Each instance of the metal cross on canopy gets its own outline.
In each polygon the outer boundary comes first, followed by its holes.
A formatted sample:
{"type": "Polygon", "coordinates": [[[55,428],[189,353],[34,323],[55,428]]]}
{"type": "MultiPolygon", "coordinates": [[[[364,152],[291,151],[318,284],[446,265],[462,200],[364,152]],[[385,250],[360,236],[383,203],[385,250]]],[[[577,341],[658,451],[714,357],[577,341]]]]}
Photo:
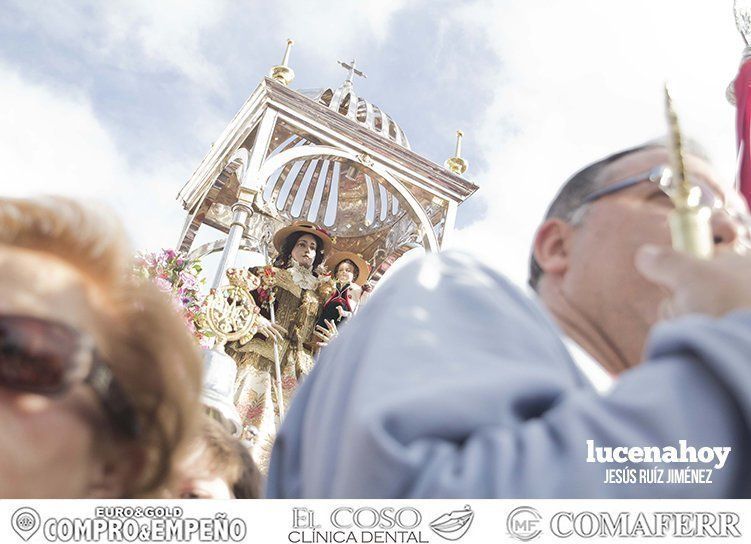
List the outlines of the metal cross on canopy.
{"type": "Polygon", "coordinates": [[[350,83],[353,83],[354,74],[355,75],[365,78],[367,77],[363,72],[358,70],[355,68],[356,64],[354,58],[349,65],[345,62],[339,61],[338,62],[341,66],[349,71],[346,81],[350,83]]]}

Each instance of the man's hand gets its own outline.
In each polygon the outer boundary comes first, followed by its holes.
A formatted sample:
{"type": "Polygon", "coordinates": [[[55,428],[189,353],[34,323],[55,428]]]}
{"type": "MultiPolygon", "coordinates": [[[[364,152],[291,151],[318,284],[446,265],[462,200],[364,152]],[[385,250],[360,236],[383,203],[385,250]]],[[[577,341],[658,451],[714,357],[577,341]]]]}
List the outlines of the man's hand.
{"type": "Polygon", "coordinates": [[[282,341],[287,334],[287,330],[280,325],[275,323],[273,325],[269,320],[264,317],[259,315],[257,318],[258,327],[257,332],[261,334],[267,338],[271,338],[277,342],[282,341]]]}
{"type": "Polygon", "coordinates": [[[751,254],[741,255],[729,250],[721,250],[710,260],[702,260],[666,247],[645,245],[637,253],[635,261],[637,270],[650,281],[667,290],[670,296],[663,307],[664,313],[671,317],[694,313],[700,313],[719,317],[734,310],[751,309],[751,254]]]}
{"type": "Polygon", "coordinates": [[[351,316],[352,312],[344,310],[345,309],[341,306],[337,306],[336,308],[341,318],[347,318],[351,316]]]}
{"type": "Polygon", "coordinates": [[[338,330],[335,323],[329,320],[324,320],[326,328],[319,325],[316,326],[316,330],[314,332],[315,336],[321,340],[317,344],[318,346],[323,347],[327,346],[330,341],[336,336],[338,335],[338,330]]]}

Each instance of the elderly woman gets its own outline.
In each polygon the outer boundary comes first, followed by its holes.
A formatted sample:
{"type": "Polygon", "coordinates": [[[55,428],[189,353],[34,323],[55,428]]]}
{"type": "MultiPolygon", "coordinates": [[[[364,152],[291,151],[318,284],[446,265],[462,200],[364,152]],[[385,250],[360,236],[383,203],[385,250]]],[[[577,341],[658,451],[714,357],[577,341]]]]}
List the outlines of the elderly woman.
{"type": "Polygon", "coordinates": [[[190,437],[199,414],[200,362],[193,341],[167,299],[150,284],[138,283],[131,278],[131,253],[118,223],[107,213],[100,213],[65,199],[14,200],[0,198],[0,460],[0,497],[21,498],[134,497],[147,494],[164,483],[178,448],[190,437]]]}
{"type": "MultiPolygon", "coordinates": [[[[261,469],[265,470],[276,433],[276,422],[279,414],[277,396],[275,366],[275,348],[279,358],[282,381],[283,406],[288,406],[299,379],[312,369],[316,340],[314,329],[330,282],[322,282],[316,271],[333,244],[326,231],[310,222],[298,221],[275,232],[273,240],[278,253],[271,267],[256,267],[250,271],[262,279],[261,286],[252,293],[261,309],[259,333],[246,343],[236,342],[227,345],[227,352],[239,363],[235,394],[235,402],[245,428],[255,427],[257,431],[252,450],[253,457],[261,469]],[[270,312],[272,301],[275,315],[275,326],[270,323],[270,312]]],[[[335,332],[334,324],[323,333],[324,340],[335,332]]]]}

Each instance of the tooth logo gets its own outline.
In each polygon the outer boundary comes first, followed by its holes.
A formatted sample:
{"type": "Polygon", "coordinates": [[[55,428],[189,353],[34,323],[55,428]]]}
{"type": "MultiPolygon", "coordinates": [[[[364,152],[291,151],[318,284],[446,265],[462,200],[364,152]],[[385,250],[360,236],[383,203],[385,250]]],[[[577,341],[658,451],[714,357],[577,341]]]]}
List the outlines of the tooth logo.
{"type": "Polygon", "coordinates": [[[441,515],[430,523],[431,530],[444,539],[452,541],[456,541],[463,537],[469,529],[474,518],[474,513],[469,505],[465,505],[464,509],[454,511],[441,515]]]}

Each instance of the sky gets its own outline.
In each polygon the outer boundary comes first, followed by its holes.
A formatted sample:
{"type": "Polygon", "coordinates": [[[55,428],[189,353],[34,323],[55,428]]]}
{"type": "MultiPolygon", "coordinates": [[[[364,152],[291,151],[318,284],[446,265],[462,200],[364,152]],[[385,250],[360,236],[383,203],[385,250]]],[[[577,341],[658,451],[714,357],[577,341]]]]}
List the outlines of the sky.
{"type": "Polygon", "coordinates": [[[175,197],[215,140],[268,70],[280,62],[288,36],[296,40],[289,63],[297,75],[291,88],[337,87],[346,75],[336,61],[355,59],[368,78],[355,81],[357,93],[382,108],[402,126],[414,151],[439,164],[452,154],[456,129],[464,130],[463,154],[471,166],[464,176],[481,187],[478,192],[460,206],[452,246],[476,254],[520,284],[525,281],[530,242],[547,206],[563,181],[580,167],[607,154],[664,134],[663,85],[668,80],[684,130],[707,147],[721,176],[731,184],[734,172],[734,112],[724,94],[739,65],[743,42],[735,28],[731,0],[374,0],[294,1],[156,0],[63,1],[2,0],[0,15],[0,194],[18,196],[57,194],[92,199],[114,209],[124,219],[136,248],[149,250],[175,246],[185,215],[175,197]]]}

